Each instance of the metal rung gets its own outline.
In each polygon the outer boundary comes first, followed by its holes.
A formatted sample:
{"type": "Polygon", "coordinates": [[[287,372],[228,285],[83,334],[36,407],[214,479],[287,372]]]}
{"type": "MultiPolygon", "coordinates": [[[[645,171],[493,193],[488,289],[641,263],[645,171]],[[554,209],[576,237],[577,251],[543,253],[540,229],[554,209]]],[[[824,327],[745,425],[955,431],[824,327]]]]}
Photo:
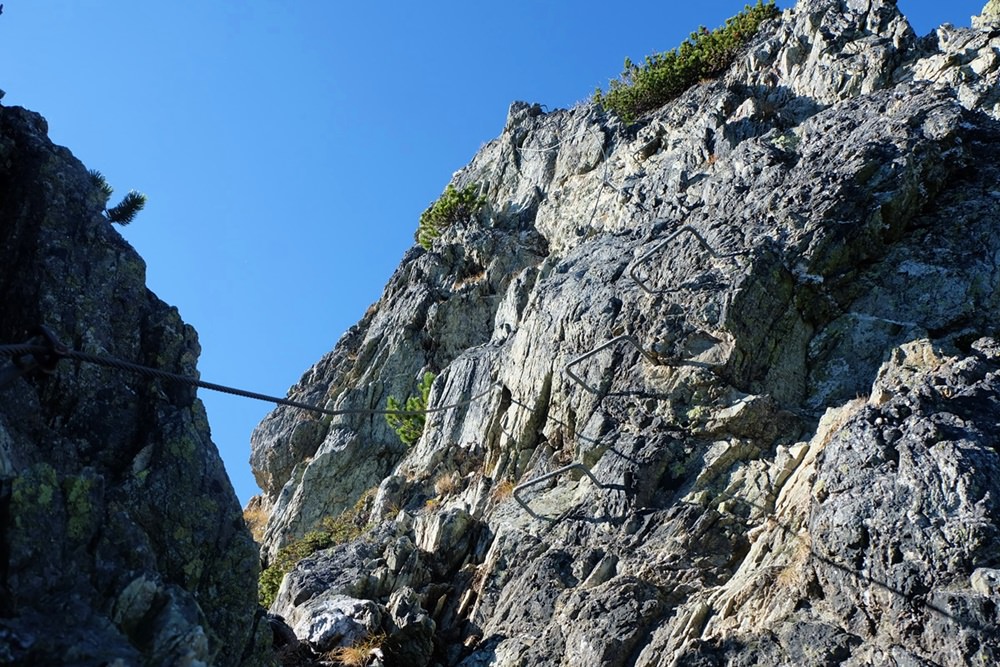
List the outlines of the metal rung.
{"type": "Polygon", "coordinates": [[[520,484],[513,488],[512,495],[517,502],[530,514],[534,517],[541,519],[546,518],[540,516],[531,509],[525,500],[520,497],[519,493],[527,488],[558,476],[573,469],[578,469],[583,471],[591,480],[596,485],[600,488],[605,488],[584,464],[578,462],[573,463],[520,484]]]}
{"type": "Polygon", "coordinates": [[[680,291],[684,287],[676,287],[659,290],[650,289],[636,273],[638,265],[643,263],[669,243],[685,233],[691,234],[712,257],[718,259],[727,259],[750,253],[747,251],[743,251],[731,253],[720,253],[715,250],[698,231],[689,225],[684,225],[643,255],[634,261],[632,266],[629,270],[629,275],[642,290],[651,295],[656,295],[680,291]]]}
{"type": "Polygon", "coordinates": [[[593,356],[605,349],[614,345],[619,342],[627,342],[637,349],[646,359],[655,364],[660,364],[661,360],[655,355],[643,349],[637,339],[630,335],[622,335],[607,341],[596,348],[570,361],[564,368],[565,373],[573,380],[592,393],[600,395],[600,391],[590,386],[579,376],[574,373],[570,368],[593,356]]]}

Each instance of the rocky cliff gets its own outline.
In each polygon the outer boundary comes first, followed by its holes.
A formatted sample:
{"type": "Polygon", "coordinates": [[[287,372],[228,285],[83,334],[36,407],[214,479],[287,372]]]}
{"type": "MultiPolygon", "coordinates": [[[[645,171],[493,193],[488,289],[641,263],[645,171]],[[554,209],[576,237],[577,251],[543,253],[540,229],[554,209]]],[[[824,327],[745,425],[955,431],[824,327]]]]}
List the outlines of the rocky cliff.
{"type": "MultiPolygon", "coordinates": [[[[93,364],[62,360],[50,370],[16,376],[10,358],[0,358],[0,569],[0,663],[22,665],[126,666],[137,665],[264,665],[271,636],[256,610],[257,551],[241,517],[239,505],[210,436],[205,411],[191,388],[93,364]]],[[[51,144],[43,117],[18,107],[0,108],[0,344],[22,343],[32,338],[38,325],[45,325],[66,345],[83,353],[115,357],[179,374],[194,375],[199,348],[195,331],[144,286],[145,265],[102,214],[106,201],[100,182],[65,149],[51,144]]],[[[32,355],[20,355],[22,365],[33,361],[32,355]]]]}
{"type": "Polygon", "coordinates": [[[284,578],[271,607],[317,652],[368,639],[386,665],[959,665],[1000,663],[1000,211],[1000,29],[995,8],[964,29],[946,26],[919,38],[889,0],[803,0],[764,26],[731,68],[628,126],[591,104],[544,114],[536,105],[514,103],[502,133],[452,178],[456,187],[479,184],[490,204],[479,217],[446,228],[430,249],[408,251],[380,300],[291,391],[293,398],[338,409],[376,409],[411,393],[424,370],[436,373],[428,405],[456,407],[429,414],[420,440],[407,449],[379,415],[316,416],[286,407],[273,411],[254,432],[252,462],[265,494],[254,502],[270,514],[262,537],[265,561],[345,510],[364,533],[303,558],[284,578]]]}

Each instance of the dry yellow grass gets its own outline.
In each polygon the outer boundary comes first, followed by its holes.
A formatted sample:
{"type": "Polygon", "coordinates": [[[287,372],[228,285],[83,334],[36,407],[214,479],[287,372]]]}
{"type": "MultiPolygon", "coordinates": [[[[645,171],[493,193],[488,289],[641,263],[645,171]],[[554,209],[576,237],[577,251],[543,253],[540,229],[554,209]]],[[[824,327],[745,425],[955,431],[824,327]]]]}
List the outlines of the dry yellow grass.
{"type": "Polygon", "coordinates": [[[491,492],[491,496],[494,501],[498,503],[505,500],[511,496],[515,485],[511,479],[504,479],[497,482],[491,492]]]}
{"type": "Polygon", "coordinates": [[[265,527],[269,517],[262,505],[258,496],[251,499],[247,506],[243,511],[243,517],[246,525],[255,541],[259,543],[262,541],[265,527]]]}
{"type": "Polygon", "coordinates": [[[455,281],[452,287],[453,290],[457,290],[467,285],[479,283],[486,278],[486,272],[484,268],[479,270],[468,275],[460,278],[455,281]]]}
{"type": "Polygon", "coordinates": [[[374,635],[370,635],[356,644],[348,647],[338,647],[326,653],[323,657],[346,667],[365,667],[371,663],[387,637],[382,633],[374,635]]]}
{"type": "Polygon", "coordinates": [[[791,587],[799,578],[802,574],[811,554],[811,537],[807,534],[800,534],[794,538],[795,542],[789,561],[779,573],[776,579],[776,585],[784,587],[791,587]]]}
{"type": "Polygon", "coordinates": [[[455,494],[459,489],[459,482],[457,473],[446,473],[439,477],[435,482],[434,486],[436,494],[443,497],[455,494]]]}

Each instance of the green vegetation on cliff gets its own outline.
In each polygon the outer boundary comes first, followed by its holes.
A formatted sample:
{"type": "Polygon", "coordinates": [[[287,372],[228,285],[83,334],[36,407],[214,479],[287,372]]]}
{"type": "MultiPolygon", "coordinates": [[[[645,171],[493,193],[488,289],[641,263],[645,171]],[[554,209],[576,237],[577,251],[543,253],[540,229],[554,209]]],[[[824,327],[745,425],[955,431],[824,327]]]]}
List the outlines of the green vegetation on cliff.
{"type": "Polygon", "coordinates": [[[258,592],[260,604],[267,609],[273,603],[285,575],[292,570],[299,561],[316,552],[353,540],[361,534],[368,522],[371,503],[377,489],[373,488],[362,494],[354,506],[335,517],[327,517],[322,520],[318,529],[307,532],[301,539],[290,543],[280,549],[272,563],[260,573],[258,592]]]}
{"type": "MultiPolygon", "coordinates": [[[[130,190],[117,205],[105,210],[105,214],[109,221],[122,225],[126,225],[133,221],[135,217],[144,207],[147,201],[146,195],[134,190],[130,190]]],[[[100,192],[105,204],[113,194],[113,189],[99,170],[90,170],[89,173],[94,184],[100,192]]]]}
{"type": "Polygon", "coordinates": [[[737,54],[753,37],[763,21],[778,16],[779,11],[772,0],[765,3],[759,0],[755,6],[747,5],[743,12],[727,20],[724,26],[712,31],[701,27],[676,49],[646,57],[643,66],[636,65],[626,58],[623,72],[618,79],[611,81],[607,94],[598,88],[593,99],[629,123],[644,113],[661,106],[681,94],[698,81],[719,75],[730,65],[737,54]]]}
{"type": "Polygon", "coordinates": [[[430,250],[433,240],[441,235],[441,230],[459,221],[473,217],[482,209],[486,202],[486,198],[479,194],[479,186],[475,184],[470,184],[459,190],[449,183],[442,195],[421,214],[415,238],[425,249],[430,250]]]}
{"type": "Polygon", "coordinates": [[[386,414],[386,421],[405,445],[411,446],[417,442],[422,434],[426,419],[422,413],[426,408],[431,387],[435,378],[434,374],[430,372],[425,372],[417,388],[417,394],[407,398],[404,405],[393,396],[388,397],[386,409],[393,411],[421,413],[410,415],[386,414]]]}

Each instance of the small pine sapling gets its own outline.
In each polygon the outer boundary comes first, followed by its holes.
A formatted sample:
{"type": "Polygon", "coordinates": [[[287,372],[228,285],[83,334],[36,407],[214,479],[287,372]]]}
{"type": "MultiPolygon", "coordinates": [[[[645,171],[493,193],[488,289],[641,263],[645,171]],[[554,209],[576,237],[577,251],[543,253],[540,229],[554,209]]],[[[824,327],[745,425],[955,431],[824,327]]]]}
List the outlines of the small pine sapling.
{"type": "Polygon", "coordinates": [[[113,188],[108,183],[105,177],[99,170],[93,169],[89,173],[94,184],[100,191],[105,205],[113,194],[113,188]]]}
{"type": "Polygon", "coordinates": [[[146,203],[147,199],[146,195],[134,190],[130,190],[125,196],[120,203],[106,211],[106,215],[111,222],[123,225],[129,224],[144,207],[146,203]]]}
{"type": "Polygon", "coordinates": [[[425,372],[417,388],[417,394],[407,398],[404,404],[393,396],[388,397],[386,409],[395,412],[410,413],[414,414],[386,414],[385,418],[390,427],[396,432],[402,442],[409,447],[416,443],[422,434],[426,419],[424,412],[426,408],[429,395],[435,376],[432,372],[425,372]]]}

